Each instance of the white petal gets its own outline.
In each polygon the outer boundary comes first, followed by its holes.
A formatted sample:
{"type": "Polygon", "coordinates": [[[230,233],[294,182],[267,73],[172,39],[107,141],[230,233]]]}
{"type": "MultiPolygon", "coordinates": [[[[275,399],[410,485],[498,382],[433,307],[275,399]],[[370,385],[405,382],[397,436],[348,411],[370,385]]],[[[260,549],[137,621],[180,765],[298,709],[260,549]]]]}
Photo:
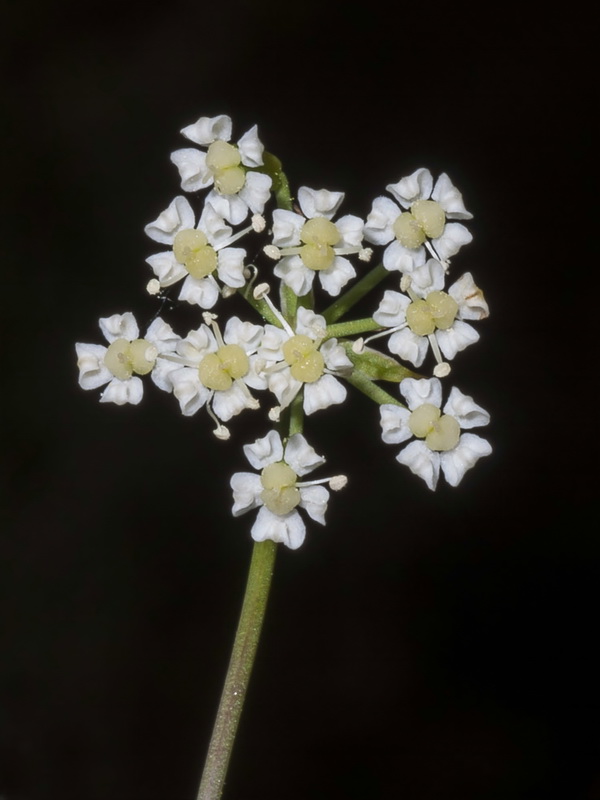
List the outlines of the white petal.
{"type": "Polygon", "coordinates": [[[197,228],[205,233],[210,244],[217,250],[226,245],[232,234],[232,228],[226,223],[224,219],[215,209],[210,202],[205,202],[204,206],[197,228]]]}
{"type": "Polygon", "coordinates": [[[396,459],[400,463],[409,467],[413,473],[422,478],[431,490],[435,490],[438,481],[440,465],[440,458],[439,453],[431,451],[422,441],[413,441],[397,455],[396,459]]]}
{"type": "Polygon", "coordinates": [[[200,117],[197,122],[182,129],[181,132],[184,136],[197,144],[208,146],[217,139],[227,141],[231,140],[232,128],[232,122],[231,118],[225,115],[219,115],[213,118],[207,117],[200,117]]]}
{"type": "Polygon", "coordinates": [[[107,383],[113,378],[112,374],[104,364],[104,357],[107,351],[106,347],[94,344],[76,343],[77,363],[79,371],[79,384],[82,389],[87,390],[95,389],[107,383]]]}
{"type": "Polygon", "coordinates": [[[304,509],[312,519],[324,525],[325,521],[324,515],[326,511],[329,498],[329,493],[325,487],[321,485],[300,488],[301,501],[299,505],[304,509]]]}
{"type": "Polygon", "coordinates": [[[386,290],[382,300],[377,310],[373,315],[373,319],[380,325],[384,327],[395,327],[406,322],[406,310],[411,302],[409,297],[400,293],[390,290],[386,290]]]}
{"type": "Polygon", "coordinates": [[[236,517],[260,505],[261,501],[260,497],[263,487],[259,475],[254,473],[240,472],[233,475],[230,481],[230,485],[233,491],[234,504],[232,510],[233,517],[236,517]]]}
{"type": "Polygon", "coordinates": [[[133,341],[139,337],[139,329],[134,316],[130,311],[123,314],[115,314],[107,318],[100,318],[99,323],[100,327],[106,339],[111,343],[120,338],[123,338],[129,341],[133,341]]]}
{"type": "Polygon", "coordinates": [[[382,440],[388,444],[398,444],[410,439],[413,435],[408,425],[408,421],[410,417],[410,410],[391,404],[382,404],[380,407],[380,423],[382,431],[382,440]]]}
{"type": "Polygon", "coordinates": [[[457,318],[450,329],[444,330],[436,330],[435,335],[441,351],[447,359],[451,359],[455,357],[456,353],[462,351],[468,346],[478,341],[480,337],[478,332],[471,326],[457,318]]]}
{"type": "Polygon", "coordinates": [[[447,217],[453,219],[470,219],[474,216],[467,211],[464,205],[461,193],[454,186],[446,173],[442,173],[439,177],[436,183],[431,196],[433,200],[439,203],[445,211],[447,217]]]}
{"type": "Polygon", "coordinates": [[[172,250],[155,254],[147,258],[146,261],[151,267],[162,287],[167,287],[172,285],[185,277],[188,273],[184,266],[177,261],[172,250]]]}
{"type": "Polygon", "coordinates": [[[310,446],[305,438],[302,434],[295,434],[290,437],[285,447],[284,460],[294,471],[299,476],[304,476],[325,463],[325,458],[317,454],[312,446],[310,446]]]}
{"type": "Polygon", "coordinates": [[[278,401],[282,406],[287,407],[302,388],[303,384],[291,376],[291,370],[289,366],[284,367],[286,368],[276,370],[267,374],[268,388],[276,397],[278,401]]]}
{"type": "Polygon", "coordinates": [[[273,211],[273,243],[279,247],[288,247],[297,246],[301,243],[300,234],[302,228],[306,221],[303,217],[296,213],[285,209],[277,209],[273,211]]]}
{"type": "Polygon", "coordinates": [[[403,273],[411,273],[413,269],[425,263],[427,259],[426,251],[424,247],[413,249],[406,248],[395,239],[386,249],[383,256],[383,264],[386,269],[390,271],[398,270],[403,273]]]}
{"type": "Polygon", "coordinates": [[[184,416],[191,416],[197,412],[206,402],[210,394],[209,390],[200,382],[198,375],[198,370],[193,368],[184,367],[175,370],[170,373],[170,381],[173,387],[173,393],[179,402],[181,410],[184,416]]]}
{"type": "Polygon", "coordinates": [[[170,157],[171,162],[177,167],[181,178],[181,186],[184,191],[193,192],[203,189],[209,186],[213,183],[213,175],[206,165],[206,153],[193,148],[185,148],[173,152],[170,157]]]}
{"type": "Polygon", "coordinates": [[[207,196],[206,200],[220,216],[226,219],[233,225],[237,225],[243,222],[246,218],[248,214],[248,206],[240,196],[236,194],[232,195],[222,195],[212,189],[207,196]]]}
{"type": "Polygon", "coordinates": [[[356,216],[352,215],[346,215],[336,221],[335,225],[342,236],[342,241],[335,246],[338,247],[357,247],[361,245],[363,238],[363,234],[364,224],[363,220],[356,216]]]}
{"type": "Polygon", "coordinates": [[[152,322],[147,331],[144,338],[157,346],[159,353],[166,353],[173,352],[177,343],[181,338],[173,330],[171,326],[159,317],[152,322]]]}
{"type": "Polygon", "coordinates": [[[229,389],[225,391],[215,391],[212,403],[212,408],[217,417],[223,421],[227,421],[249,407],[250,399],[247,391],[244,391],[243,384],[235,381],[229,389]]]}
{"type": "Polygon", "coordinates": [[[169,393],[173,391],[173,385],[170,377],[172,372],[178,369],[181,369],[181,365],[165,359],[158,358],[152,371],[151,378],[158,388],[169,393]]]}
{"type": "Polygon", "coordinates": [[[418,379],[406,378],[400,384],[400,391],[405,398],[408,406],[411,411],[425,403],[431,404],[439,408],[441,407],[442,393],[442,389],[440,380],[436,378],[426,379],[418,379]]]}
{"type": "Polygon", "coordinates": [[[240,191],[239,196],[253,213],[262,213],[265,205],[269,198],[272,184],[272,178],[264,173],[254,172],[247,172],[244,185],[240,191]]]}
{"type": "Polygon", "coordinates": [[[216,352],[217,348],[217,344],[213,334],[204,323],[196,330],[190,331],[185,339],[180,340],[177,346],[177,353],[184,359],[195,365],[199,364],[203,357],[211,352],[216,352]]]}
{"type": "Polygon", "coordinates": [[[263,163],[263,158],[264,146],[258,137],[257,130],[257,125],[255,125],[245,133],[238,141],[238,146],[243,164],[248,167],[260,167],[263,163]]]}
{"type": "Polygon", "coordinates": [[[425,168],[420,168],[409,176],[403,178],[395,184],[386,185],[386,188],[395,198],[403,208],[409,208],[417,199],[427,199],[430,197],[433,185],[433,181],[432,176],[429,170],[425,168]]]}
{"type": "Polygon", "coordinates": [[[301,306],[298,308],[295,333],[306,335],[315,340],[323,339],[326,334],[326,322],[324,317],[307,308],[301,306]]]}
{"type": "Polygon", "coordinates": [[[284,544],[291,549],[297,549],[303,543],[305,536],[305,526],[299,514],[295,511],[283,516],[276,515],[263,506],[259,511],[251,532],[252,538],[256,541],[270,540],[284,544]]]}
{"type": "Polygon", "coordinates": [[[481,457],[491,454],[492,450],[491,445],[485,440],[480,437],[473,434],[463,434],[460,438],[458,445],[452,450],[441,454],[441,465],[447,482],[452,486],[457,486],[467,470],[474,466],[481,457]]]}
{"type": "Polygon", "coordinates": [[[405,328],[392,334],[388,341],[388,347],[390,351],[418,367],[422,364],[426,356],[429,343],[427,337],[417,336],[410,328],[406,327],[405,328]]]}
{"type": "Polygon", "coordinates": [[[284,281],[284,283],[292,289],[297,296],[305,296],[310,290],[314,280],[315,272],[306,267],[299,256],[290,256],[284,258],[279,261],[274,269],[274,275],[284,281]]]}
{"type": "Polygon", "coordinates": [[[356,272],[349,260],[341,256],[336,255],[332,264],[329,268],[319,271],[319,279],[322,286],[325,291],[332,296],[337,296],[341,290],[350,280],[356,276],[356,272]]]}
{"type": "Polygon", "coordinates": [[[425,264],[415,267],[410,274],[411,282],[411,289],[418,297],[424,297],[432,291],[439,291],[443,289],[445,285],[445,272],[443,267],[440,262],[435,259],[429,259],[425,264]]]}
{"type": "Polygon", "coordinates": [[[303,186],[298,189],[298,202],[303,213],[309,219],[318,216],[322,216],[327,219],[331,219],[337,211],[344,198],[344,192],[333,192],[325,189],[317,190],[310,189],[309,187],[303,186]]]}
{"type": "Polygon", "coordinates": [[[179,299],[199,306],[204,309],[210,309],[215,305],[219,297],[219,287],[212,275],[201,279],[194,278],[189,274],[182,286],[179,299]]]}
{"type": "Polygon", "coordinates": [[[245,285],[246,280],[244,274],[244,260],[246,256],[246,250],[239,248],[234,248],[230,247],[219,251],[218,254],[217,273],[221,281],[228,286],[234,288],[240,288],[245,285]]]}
{"type": "Polygon", "coordinates": [[[448,400],[443,409],[445,414],[449,414],[455,417],[459,423],[462,429],[466,429],[486,425],[490,422],[490,415],[481,407],[474,403],[473,398],[464,394],[454,386],[450,393],[448,400]]]}
{"type": "Polygon", "coordinates": [[[226,344],[236,344],[242,347],[247,354],[249,354],[256,351],[260,343],[263,334],[263,330],[262,326],[241,320],[237,317],[233,317],[228,320],[226,325],[223,337],[226,344]]]}
{"type": "Polygon", "coordinates": [[[393,201],[386,197],[380,196],[374,200],[371,212],[367,217],[364,228],[364,237],[371,243],[379,245],[384,245],[390,242],[394,237],[392,226],[400,215],[401,210],[393,201]]]}
{"type": "Polygon", "coordinates": [[[280,436],[276,431],[271,430],[266,436],[260,439],[256,440],[253,444],[245,445],[243,449],[246,456],[251,465],[257,470],[261,470],[269,464],[282,460],[283,456],[283,447],[280,436]]]}
{"type": "Polygon", "coordinates": [[[269,324],[268,324],[264,326],[264,334],[262,338],[260,347],[258,351],[259,356],[268,362],[275,362],[283,360],[282,344],[290,338],[286,331],[269,324]]]}
{"type": "Polygon", "coordinates": [[[476,285],[472,277],[471,273],[465,273],[449,288],[448,292],[455,300],[459,306],[459,318],[469,320],[480,320],[489,317],[489,308],[482,291],[476,285]]]}
{"type": "Polygon", "coordinates": [[[446,260],[453,256],[459,251],[462,246],[471,242],[473,237],[466,227],[459,223],[449,223],[445,225],[443,234],[440,238],[432,240],[432,244],[440,259],[446,260]]]}
{"type": "Polygon", "coordinates": [[[333,371],[351,371],[353,367],[352,361],[348,357],[345,350],[342,345],[338,344],[337,339],[333,338],[327,340],[321,347],[319,351],[323,357],[327,368],[333,371]]]}
{"type": "Polygon", "coordinates": [[[138,405],[143,396],[143,385],[142,380],[138,377],[132,377],[125,381],[122,381],[115,378],[111,381],[101,395],[100,402],[111,402],[118,405],[131,404],[138,405]]]}
{"type": "Polygon", "coordinates": [[[309,415],[319,410],[325,409],[334,404],[340,404],[346,399],[347,390],[333,375],[325,374],[315,382],[305,384],[304,389],[304,399],[303,404],[304,412],[309,415]]]}
{"type": "Polygon", "coordinates": [[[163,244],[172,244],[177,233],[183,229],[193,229],[195,226],[195,216],[192,208],[187,199],[182,196],[178,196],[171,203],[159,216],[156,220],[145,226],[144,231],[151,239],[163,244]]]}

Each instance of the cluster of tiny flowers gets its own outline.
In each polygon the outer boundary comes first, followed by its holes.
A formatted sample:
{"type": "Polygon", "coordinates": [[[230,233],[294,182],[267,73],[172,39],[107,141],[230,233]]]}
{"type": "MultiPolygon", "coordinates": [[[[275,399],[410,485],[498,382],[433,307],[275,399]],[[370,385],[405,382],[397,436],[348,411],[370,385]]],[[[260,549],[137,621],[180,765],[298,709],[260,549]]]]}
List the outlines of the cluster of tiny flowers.
{"type": "Polygon", "coordinates": [[[183,415],[209,414],[219,440],[231,437],[225,424],[246,410],[266,409],[270,431],[242,449],[255,472],[236,472],[231,479],[234,517],[258,508],[251,534],[255,541],[270,539],[296,549],[305,539],[305,524],[299,510],[323,525],[330,491],[341,489],[348,479],[343,475],[304,481],[305,476],[325,463],[303,435],[303,418],[345,401],[349,388],[358,388],[378,403],[383,442],[393,444],[408,442],[396,458],[435,490],[441,469],[449,485],[456,486],[478,459],[492,452],[489,443],[478,436],[460,431],[488,424],[490,415],[456,387],[444,394],[441,379],[450,374],[450,360],[480,337],[471,323],[488,317],[488,305],[470,273],[449,281],[450,259],[473,237],[459,220],[470,220],[461,195],[444,173],[435,182],[428,169],[420,169],[386,188],[392,197],[376,197],[365,220],[351,214],[339,215],[344,193],[301,186],[293,200],[278,158],[266,153],[255,126],[232,143],[233,124],[228,115],[201,118],[180,132],[196,146],[175,151],[170,157],[179,172],[182,190],[144,230],[151,240],[166,248],[146,258],[153,275],[146,287],[151,295],[165,296],[178,283],[177,300],[199,307],[199,326],[180,337],[161,317],[155,317],[142,337],[132,312],[100,318],[100,328],[107,344],[76,344],[80,386],[87,390],[102,388],[101,403],[138,404],[143,396],[143,376],[148,375],[158,388],[173,395],[183,415]],[[387,277],[395,283],[380,294],[369,319],[339,321],[358,300],[387,277]],[[253,321],[226,313],[227,299],[236,294],[247,301],[253,321]],[[381,380],[399,383],[399,399],[381,389],[381,380]],[[430,351],[434,378],[413,372],[424,364],[430,351]],[[366,345],[385,336],[390,356],[366,345]],[[331,298],[321,314],[315,310],[316,298],[331,298]],[[376,252],[382,259],[378,267],[369,264],[376,252]],[[359,283],[342,292],[357,277],[359,283]]]}

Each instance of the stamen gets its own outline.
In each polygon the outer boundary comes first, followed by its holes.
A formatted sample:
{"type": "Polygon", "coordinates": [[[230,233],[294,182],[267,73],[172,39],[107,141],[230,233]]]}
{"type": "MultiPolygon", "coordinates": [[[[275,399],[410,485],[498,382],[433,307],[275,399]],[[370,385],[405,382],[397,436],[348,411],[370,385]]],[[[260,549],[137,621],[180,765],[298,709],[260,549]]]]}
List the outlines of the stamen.
{"type": "Polygon", "coordinates": [[[255,232],[260,233],[265,230],[266,222],[265,217],[257,213],[252,216],[251,220],[252,228],[255,232]]]}
{"type": "Polygon", "coordinates": [[[158,279],[154,278],[149,281],[146,287],[146,291],[151,295],[158,295],[161,290],[161,285],[158,279]]]}
{"type": "Polygon", "coordinates": [[[282,327],[290,337],[294,336],[294,332],[279,310],[274,305],[268,296],[270,289],[269,285],[265,283],[259,285],[253,290],[253,295],[256,300],[264,300],[280,323],[282,327]]]}
{"type": "MultiPolygon", "coordinates": [[[[366,339],[361,339],[355,340],[358,342],[362,342],[362,348],[363,350],[366,344],[373,340],[387,336],[399,331],[407,327],[408,323],[405,322],[400,325],[387,329],[387,330],[376,333],[370,336],[366,339]]],[[[352,348],[354,352],[362,352],[362,350],[355,350],[353,344],[352,348]]]]}
{"type": "Polygon", "coordinates": [[[300,488],[305,488],[317,485],[328,484],[333,491],[337,491],[345,487],[348,481],[347,475],[339,475],[329,478],[325,478],[309,481],[296,482],[296,486],[300,488]]]}
{"type": "Polygon", "coordinates": [[[368,247],[360,250],[358,257],[360,261],[366,262],[370,261],[373,254],[373,249],[368,247]]]}
{"type": "Polygon", "coordinates": [[[263,252],[270,258],[274,260],[279,260],[281,257],[281,251],[277,246],[273,245],[267,245],[263,248],[263,252]]]}
{"type": "Polygon", "coordinates": [[[206,405],[207,412],[211,418],[215,423],[217,427],[213,432],[216,438],[225,441],[230,438],[230,432],[227,427],[222,424],[215,414],[210,406],[210,401],[206,405]]]}
{"type": "Polygon", "coordinates": [[[447,376],[451,370],[450,364],[444,361],[435,334],[429,334],[428,339],[435,358],[438,363],[434,369],[434,375],[439,378],[447,376]]]}

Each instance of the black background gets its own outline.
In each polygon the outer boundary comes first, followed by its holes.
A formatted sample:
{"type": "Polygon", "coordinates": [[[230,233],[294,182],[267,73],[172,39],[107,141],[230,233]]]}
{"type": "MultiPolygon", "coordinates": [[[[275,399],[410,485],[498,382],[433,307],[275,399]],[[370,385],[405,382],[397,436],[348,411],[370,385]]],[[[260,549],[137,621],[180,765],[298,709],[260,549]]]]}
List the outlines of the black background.
{"type": "MultiPolygon", "coordinates": [[[[432,9],[347,7],[331,3],[206,5],[176,1],[125,13],[115,4],[20,5],[5,18],[5,228],[3,238],[3,459],[6,465],[1,589],[0,795],[11,800],[193,800],[237,618],[251,546],[251,516],[232,520],[229,476],[245,466],[240,446],[265,431],[249,412],[234,420],[229,444],[215,442],[204,413],[183,419],[174,400],[150,386],[140,407],[107,406],[78,388],[73,342],[102,342],[97,318],[132,309],[143,327],[158,307],[143,291],[151,272],[143,260],[156,249],[142,231],[180,190],[169,153],[186,144],[177,131],[202,115],[231,114],[236,138],[256,122],[266,147],[281,158],[292,184],[346,191],[345,211],[365,215],[385,186],[421,166],[449,173],[473,214],[474,241],[454,259],[454,275],[471,270],[491,305],[491,318],[478,326],[482,341],[455,359],[454,382],[491,413],[493,456],[480,461],[455,490],[442,483],[435,495],[393,459],[398,449],[381,444],[377,410],[360,396],[310,418],[305,433],[334,473],[348,472],[350,485],[330,501],[325,529],[311,522],[301,550],[279,552],[270,606],[226,791],[226,800],[291,800],[475,798],[600,798],[596,636],[600,553],[591,503],[597,470],[597,392],[592,391],[597,259],[591,242],[589,132],[591,54],[569,15],[531,19],[507,7],[494,19],[432,9]]],[[[181,334],[198,323],[182,308],[165,316],[181,334]]]]}

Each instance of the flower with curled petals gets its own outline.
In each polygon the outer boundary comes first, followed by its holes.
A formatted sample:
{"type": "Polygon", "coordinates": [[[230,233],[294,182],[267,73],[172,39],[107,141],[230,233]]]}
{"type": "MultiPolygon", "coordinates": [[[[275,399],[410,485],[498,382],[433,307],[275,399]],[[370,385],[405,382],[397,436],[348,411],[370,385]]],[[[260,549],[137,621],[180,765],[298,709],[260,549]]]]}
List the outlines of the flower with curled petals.
{"type": "Polygon", "coordinates": [[[146,259],[157,277],[162,289],[183,280],[179,299],[206,309],[213,308],[219,296],[220,288],[215,278],[216,273],[220,282],[231,289],[241,288],[245,284],[244,263],[246,250],[230,246],[252,229],[251,225],[235,234],[209,203],[205,205],[197,225],[193,210],[187,199],[178,195],[156,220],[145,227],[146,234],[155,241],[173,246],[171,250],[158,253],[146,259]]]}
{"type": "Polygon", "coordinates": [[[273,272],[299,296],[304,296],[311,290],[316,272],[324,291],[333,296],[337,296],[341,290],[356,274],[355,269],[345,255],[357,254],[361,260],[369,260],[371,251],[362,247],[364,221],[353,215],[346,215],[335,222],[331,221],[344,198],[344,193],[300,187],[298,191],[298,202],[303,215],[283,209],[276,209],[273,213],[273,244],[264,248],[267,255],[279,261],[273,272]]]}
{"type": "Polygon", "coordinates": [[[254,171],[263,165],[263,146],[258,137],[256,125],[247,131],[236,144],[231,144],[232,120],[225,114],[213,118],[202,117],[195,123],[184,128],[181,132],[190,141],[207,148],[205,152],[194,148],[184,148],[171,153],[171,160],[179,170],[182,189],[187,192],[193,192],[213,186],[206,199],[219,214],[233,224],[240,224],[247,216],[249,211],[261,214],[270,194],[272,179],[262,172],[254,171]]]}
{"type": "Polygon", "coordinates": [[[380,405],[382,440],[389,444],[398,444],[417,437],[396,456],[399,463],[407,465],[411,471],[423,479],[431,490],[435,490],[441,468],[448,483],[455,488],[468,470],[481,458],[493,452],[490,443],[476,435],[469,433],[461,434],[461,430],[489,424],[490,415],[455,387],[451,391],[442,413],[441,407],[442,397],[441,383],[437,378],[416,380],[408,378],[401,381],[400,390],[406,400],[408,408],[387,404],[380,405]]]}
{"type": "Polygon", "coordinates": [[[260,474],[245,472],[234,473],[230,482],[233,492],[234,504],[231,512],[236,517],[256,508],[260,510],[250,533],[255,541],[271,540],[282,543],[292,549],[297,549],[303,543],[305,536],[305,525],[298,511],[301,507],[315,521],[325,525],[324,516],[329,498],[329,491],[321,484],[326,483],[334,490],[341,488],[347,482],[344,476],[307,482],[298,480],[326,462],[307,442],[302,434],[293,434],[284,445],[277,431],[270,431],[266,436],[243,448],[249,462],[260,474]]]}
{"type": "Polygon", "coordinates": [[[392,329],[388,344],[390,351],[418,367],[423,363],[429,344],[437,360],[436,375],[441,376],[449,372],[449,366],[442,360],[441,353],[449,360],[469,345],[479,340],[479,333],[464,320],[484,320],[490,313],[482,291],[476,286],[470,273],[466,273],[445,291],[445,272],[440,262],[433,258],[403,277],[402,286],[406,288],[407,295],[386,289],[383,299],[373,316],[375,321],[384,327],[392,329]]]}
{"type": "Polygon", "coordinates": [[[275,417],[290,404],[300,390],[304,389],[303,404],[304,412],[308,415],[344,401],[347,395],[346,389],[336,376],[342,376],[352,371],[353,366],[344,349],[335,338],[325,339],[326,331],[325,318],[301,306],[298,310],[295,331],[282,319],[283,329],[267,323],[260,348],[257,353],[261,366],[261,373],[266,378],[268,389],[274,393],[281,405],[276,410],[275,417]]]}
{"type": "Polygon", "coordinates": [[[144,338],[139,338],[139,329],[132,312],[99,319],[99,325],[110,346],[76,343],[79,373],[79,385],[87,391],[108,384],[101,395],[100,402],[112,402],[119,405],[140,403],[143,395],[143,383],[139,376],[150,373],[155,384],[164,390],[168,390],[165,371],[159,357],[173,352],[178,338],[169,325],[159,318],[155,319],[149,327],[144,338]]]}
{"type": "Polygon", "coordinates": [[[433,257],[444,262],[457,253],[459,248],[473,240],[470,233],[460,222],[447,222],[447,220],[467,220],[473,217],[465,208],[460,192],[455,188],[446,174],[441,174],[434,186],[431,171],[421,168],[387,188],[399,205],[383,195],[376,198],[365,223],[364,234],[367,241],[379,245],[388,245],[383,256],[384,267],[390,271],[397,270],[407,273],[426,262],[428,249],[433,257]]]}

